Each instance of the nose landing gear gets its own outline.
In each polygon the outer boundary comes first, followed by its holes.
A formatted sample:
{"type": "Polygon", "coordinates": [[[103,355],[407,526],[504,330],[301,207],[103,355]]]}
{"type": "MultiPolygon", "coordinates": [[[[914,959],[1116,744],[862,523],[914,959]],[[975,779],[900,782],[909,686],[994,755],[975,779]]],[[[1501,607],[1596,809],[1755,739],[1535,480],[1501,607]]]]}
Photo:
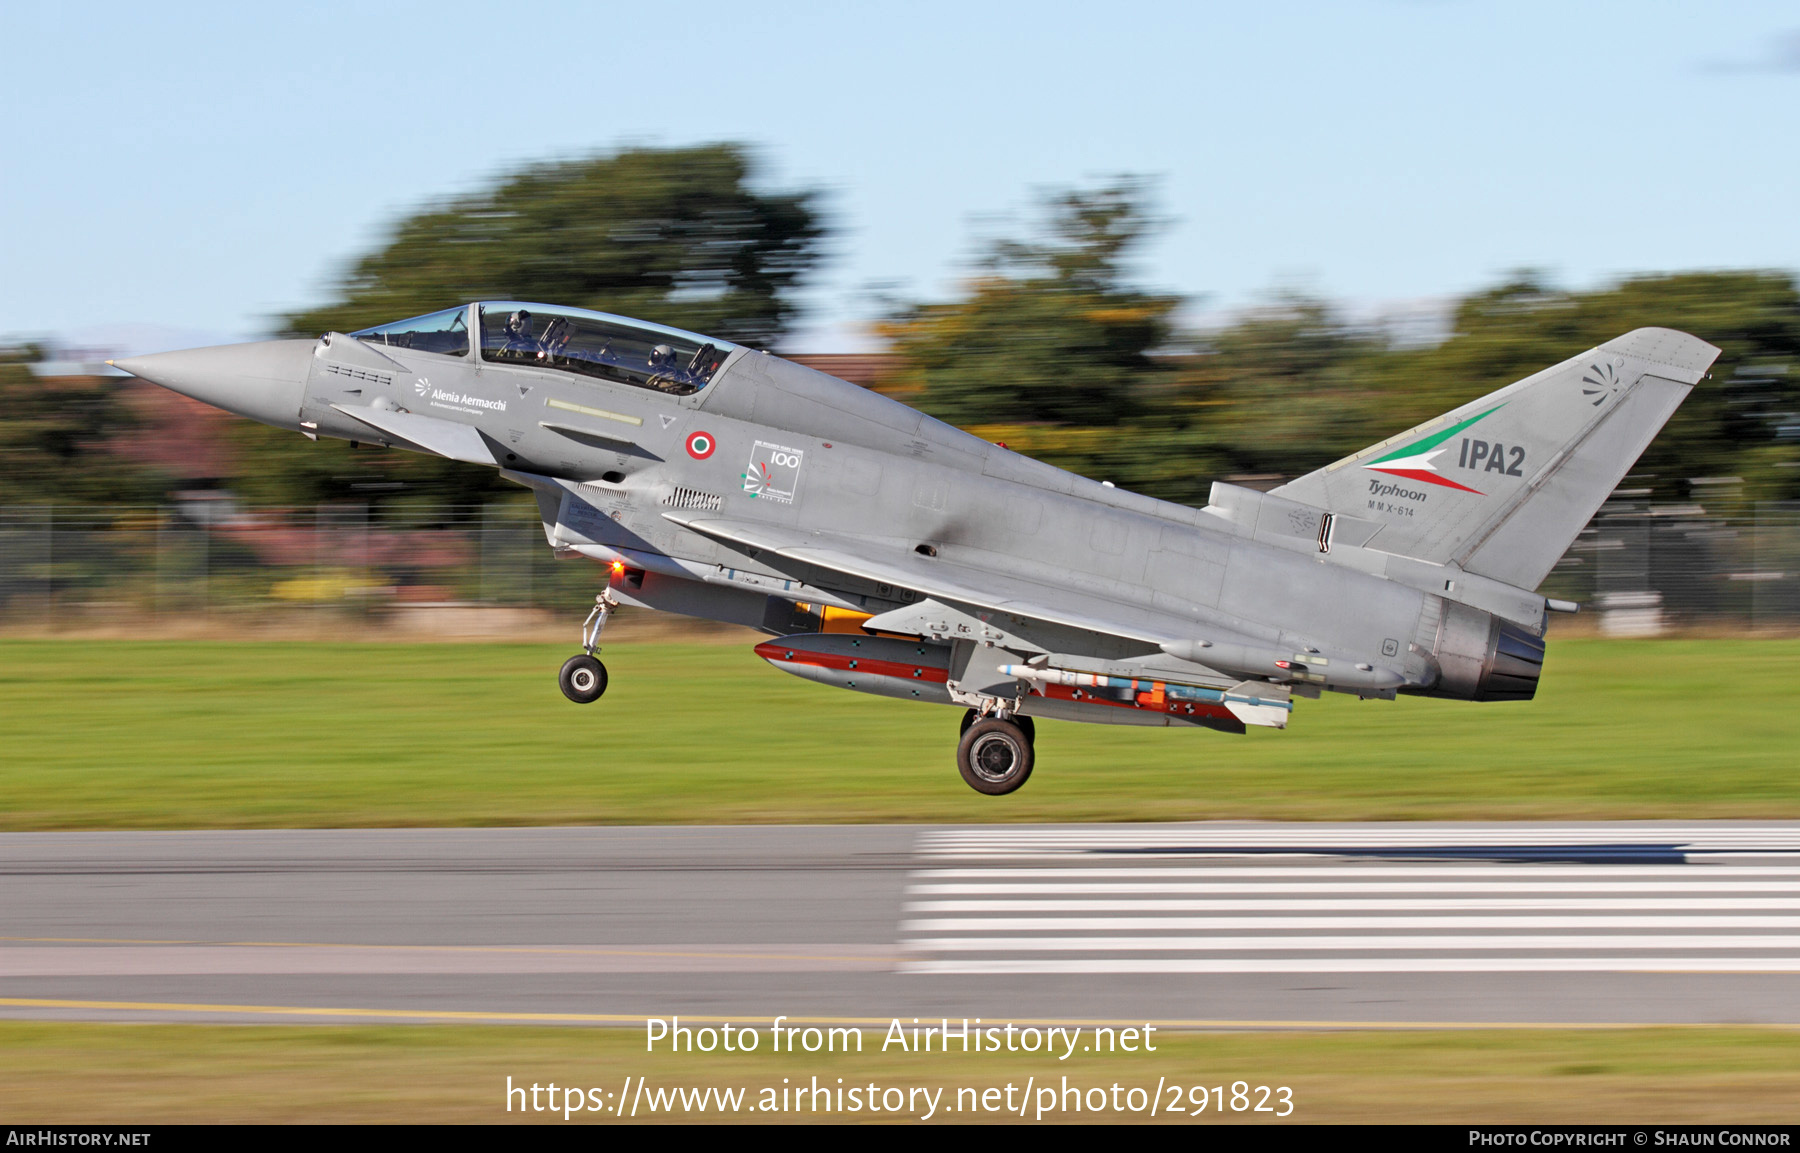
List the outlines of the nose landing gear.
{"type": "Polygon", "coordinates": [[[1021,787],[1029,777],[1034,765],[1034,749],[1035,727],[1030,717],[1016,714],[1006,719],[991,716],[983,717],[974,709],[970,709],[962,721],[962,734],[957,753],[957,761],[960,774],[966,783],[977,791],[989,795],[1004,795],[1021,787]]]}
{"type": "Polygon", "coordinates": [[[610,588],[597,595],[595,604],[583,625],[582,638],[584,652],[565,660],[559,674],[559,687],[568,700],[581,704],[592,703],[605,693],[608,683],[608,674],[604,665],[597,657],[599,636],[613,610],[619,606],[610,588]]]}

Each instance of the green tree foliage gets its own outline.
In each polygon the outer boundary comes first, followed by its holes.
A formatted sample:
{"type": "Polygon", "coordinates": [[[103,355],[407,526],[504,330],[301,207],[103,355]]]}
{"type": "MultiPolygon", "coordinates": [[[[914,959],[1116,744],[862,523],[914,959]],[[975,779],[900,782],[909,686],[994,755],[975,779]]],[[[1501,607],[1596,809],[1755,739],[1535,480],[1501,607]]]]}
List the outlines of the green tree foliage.
{"type": "Polygon", "coordinates": [[[1458,302],[1447,340],[1425,347],[1395,347],[1378,332],[1358,331],[1315,302],[1297,301],[1247,315],[1209,340],[1208,351],[1184,372],[1182,396],[1197,403],[1237,471],[1295,477],[1634,329],[1654,325],[1688,331],[1722,348],[1719,360],[1638,463],[1633,484],[1650,487],[1658,500],[1686,500],[1692,478],[1742,476],[1747,500],[1800,497],[1800,428],[1792,414],[1800,409],[1800,290],[1788,274],[1750,271],[1689,273],[1639,277],[1586,293],[1557,290],[1526,274],[1458,302]]]}
{"type": "Polygon", "coordinates": [[[1043,239],[1000,243],[958,301],[909,307],[886,327],[901,366],[891,382],[898,394],[939,416],[1051,463],[1170,500],[1201,503],[1213,478],[1252,476],[1272,482],[1305,473],[1640,326],[1686,330],[1721,347],[1723,355],[1639,463],[1632,482],[1665,501],[1689,499],[1694,478],[1742,477],[1736,489],[1711,488],[1710,509],[1727,514],[1716,493],[1735,490],[1743,500],[1800,499],[1800,285],[1778,271],[1700,272],[1644,276],[1585,293],[1554,289],[1526,273],[1456,303],[1447,340],[1426,346],[1396,344],[1381,329],[1351,324],[1321,301],[1291,296],[1192,339],[1198,353],[1172,352],[1174,298],[1144,295],[1124,284],[1122,257],[1147,231],[1140,186],[1126,182],[1092,193],[1067,192],[1050,200],[1043,239]]]}
{"type": "Polygon", "coordinates": [[[1046,200],[1045,237],[1033,240],[1005,240],[991,246],[962,300],[911,306],[889,320],[884,330],[907,369],[900,384],[920,390],[922,404],[936,415],[956,423],[1042,422],[1066,426],[1112,426],[1142,410],[1168,369],[1150,356],[1169,341],[1178,297],[1147,294],[1128,286],[1126,258],[1152,227],[1141,182],[1124,180],[1097,190],[1064,192],[1046,200]]]}
{"type": "Polygon", "coordinates": [[[355,329],[424,313],[473,299],[516,299],[591,308],[675,325],[757,347],[773,346],[795,313],[788,293],[809,273],[821,255],[823,228],[814,192],[770,193],[752,189],[753,165],[747,150],[735,144],[717,144],[679,149],[633,149],[583,160],[543,164],[513,175],[487,191],[428,209],[399,223],[389,243],[352,266],[334,304],[287,317],[285,331],[302,336],[355,329]]]}
{"type": "Polygon", "coordinates": [[[1276,304],[1251,311],[1206,339],[1203,354],[1185,363],[1176,396],[1221,446],[1229,472],[1271,478],[1296,475],[1355,451],[1396,431],[1390,414],[1383,412],[1372,383],[1388,346],[1382,335],[1350,326],[1323,301],[1291,295],[1276,304]]]}
{"type": "Polygon", "coordinates": [[[135,424],[134,416],[122,401],[116,380],[91,378],[43,380],[31,373],[29,364],[39,358],[35,349],[0,357],[0,459],[0,505],[136,502],[152,502],[162,497],[165,479],[113,453],[106,441],[135,424]]]}

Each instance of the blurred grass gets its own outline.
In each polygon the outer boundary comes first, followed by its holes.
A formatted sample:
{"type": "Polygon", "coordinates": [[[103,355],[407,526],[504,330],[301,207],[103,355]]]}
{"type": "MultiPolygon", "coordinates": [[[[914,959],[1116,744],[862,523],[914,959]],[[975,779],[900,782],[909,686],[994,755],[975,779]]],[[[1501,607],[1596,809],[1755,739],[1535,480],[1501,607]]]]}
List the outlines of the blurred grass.
{"type": "MultiPolygon", "coordinates": [[[[8,1124],[377,1122],[480,1123],[564,1121],[560,1113],[506,1114],[505,1081],[620,1090],[628,1074],[656,1087],[809,1083],[946,1087],[943,1100],[954,1103],[957,1089],[1068,1082],[1081,1086],[1226,1085],[1234,1080],[1291,1087],[1296,1108],[1289,1122],[1730,1124],[1790,1123],[1800,1091],[1800,1037],[1791,1031],[1739,1027],[1388,1032],[1159,1034],[1155,1054],[1074,1055],[1066,1062],[1029,1054],[879,1054],[880,1030],[866,1032],[863,1054],[754,1054],[647,1054],[637,1029],[446,1026],[339,1026],[127,1025],[0,1021],[0,1075],[8,1124]]],[[[1204,1119],[1166,1118],[1182,1124],[1272,1120],[1267,1114],[1208,1112],[1204,1119]]],[[[1143,1121],[1144,1114],[1082,1114],[1064,1120],[1143,1121]]],[[[892,1119],[866,1113],[818,1115],[820,1121],[892,1119]]],[[[766,1117],[782,1123],[815,1118],[790,1112],[766,1117]]],[[[982,1120],[953,1112],[936,1120],[982,1120]]]]}
{"type": "Polygon", "coordinates": [[[592,707],[566,703],[552,681],[569,648],[543,645],[0,641],[0,829],[782,822],[1168,820],[1183,819],[1800,818],[1800,640],[1626,641],[1554,638],[1539,698],[1531,703],[1363,702],[1333,694],[1298,703],[1291,729],[1236,736],[1205,732],[1043,722],[1034,779],[1012,797],[982,798],[960,782],[952,758],[959,711],[827,689],[777,673],[735,644],[609,644],[610,692],[592,707]]]}

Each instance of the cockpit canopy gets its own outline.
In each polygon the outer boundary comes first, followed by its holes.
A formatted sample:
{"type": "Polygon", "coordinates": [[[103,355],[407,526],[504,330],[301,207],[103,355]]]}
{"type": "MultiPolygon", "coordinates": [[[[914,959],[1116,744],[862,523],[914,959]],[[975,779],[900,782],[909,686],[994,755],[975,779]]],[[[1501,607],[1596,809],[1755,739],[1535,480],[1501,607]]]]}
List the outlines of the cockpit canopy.
{"type": "Polygon", "coordinates": [[[373,344],[455,356],[466,356],[469,350],[468,327],[468,306],[459,307],[357,331],[349,335],[373,344]]]}
{"type": "MultiPolygon", "coordinates": [[[[680,395],[692,394],[709,383],[726,358],[739,347],[730,342],[621,317],[574,308],[518,302],[490,301],[473,305],[479,317],[481,359],[488,362],[563,371],[680,395]]],[[[373,344],[455,356],[469,354],[469,305],[362,330],[350,335],[373,344]]]]}

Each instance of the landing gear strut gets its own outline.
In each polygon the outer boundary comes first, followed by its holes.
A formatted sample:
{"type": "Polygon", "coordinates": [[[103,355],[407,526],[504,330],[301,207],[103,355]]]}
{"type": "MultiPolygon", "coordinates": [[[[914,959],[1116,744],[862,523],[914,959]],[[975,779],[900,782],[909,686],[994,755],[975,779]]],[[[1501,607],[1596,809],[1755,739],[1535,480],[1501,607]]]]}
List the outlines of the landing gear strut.
{"type": "MultiPolygon", "coordinates": [[[[1011,722],[1023,730],[1028,742],[1035,742],[1035,727],[1033,718],[1022,714],[1015,713],[1009,718],[1011,722]]],[[[966,734],[971,726],[982,718],[982,713],[976,709],[971,708],[966,711],[960,723],[959,736],[966,734]]]]}
{"type": "Polygon", "coordinates": [[[595,604],[583,625],[582,638],[584,652],[565,661],[559,673],[559,686],[564,695],[573,702],[583,704],[592,703],[605,693],[609,681],[605,666],[597,657],[599,636],[613,610],[617,608],[618,604],[610,588],[597,595],[595,604]]]}
{"type": "Polygon", "coordinates": [[[1034,763],[1034,726],[1031,718],[1016,714],[1005,720],[991,716],[984,718],[971,708],[962,722],[962,735],[957,754],[959,772],[966,783],[979,792],[989,795],[1004,795],[1021,787],[1030,776],[1034,763]]]}

